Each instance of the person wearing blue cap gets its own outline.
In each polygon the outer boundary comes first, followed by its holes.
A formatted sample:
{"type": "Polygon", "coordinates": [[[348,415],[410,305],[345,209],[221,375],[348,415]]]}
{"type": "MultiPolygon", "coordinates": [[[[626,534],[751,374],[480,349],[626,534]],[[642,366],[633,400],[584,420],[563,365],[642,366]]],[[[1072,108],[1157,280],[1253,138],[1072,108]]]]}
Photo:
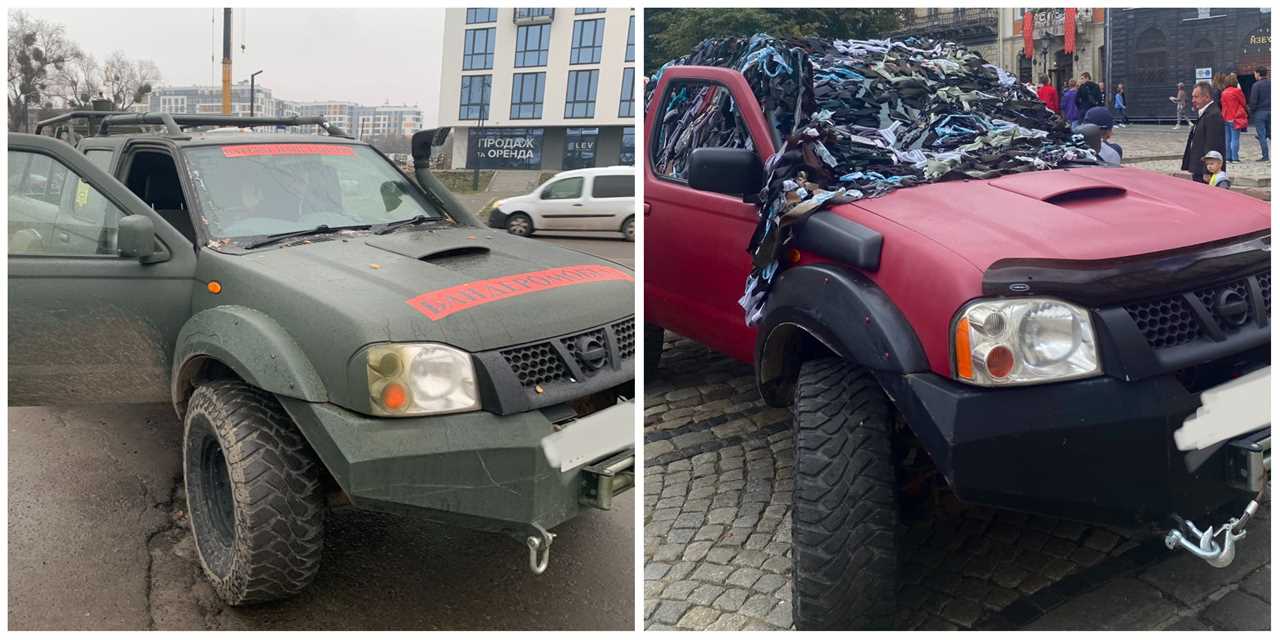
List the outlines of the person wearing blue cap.
{"type": "Polygon", "coordinates": [[[1096,106],[1087,110],[1082,118],[1083,123],[1096,125],[1102,131],[1102,142],[1099,152],[1099,156],[1106,165],[1113,166],[1119,166],[1122,160],[1123,150],[1119,145],[1110,141],[1113,134],[1114,122],[1113,116],[1105,106],[1096,106]]]}

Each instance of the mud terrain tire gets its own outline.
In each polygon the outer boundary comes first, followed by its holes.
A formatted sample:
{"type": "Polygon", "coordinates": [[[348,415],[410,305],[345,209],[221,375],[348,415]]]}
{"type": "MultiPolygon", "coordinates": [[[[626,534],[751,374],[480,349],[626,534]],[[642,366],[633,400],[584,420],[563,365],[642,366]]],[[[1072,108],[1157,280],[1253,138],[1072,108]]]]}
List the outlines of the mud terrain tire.
{"type": "Polygon", "coordinates": [[[273,395],[241,382],[218,381],[200,386],[193,394],[184,421],[183,459],[187,501],[191,525],[202,567],[217,594],[231,606],[281,599],[298,593],[309,585],[319,569],[323,544],[324,504],[319,463],[310,447],[273,395]]]}
{"type": "Polygon", "coordinates": [[[795,481],[792,512],[793,564],[793,619],[798,629],[889,629],[893,627],[897,582],[897,547],[894,535],[898,520],[895,471],[892,461],[891,439],[894,422],[892,405],[870,373],[835,357],[803,362],[795,390],[793,409],[793,434],[795,481]]]}

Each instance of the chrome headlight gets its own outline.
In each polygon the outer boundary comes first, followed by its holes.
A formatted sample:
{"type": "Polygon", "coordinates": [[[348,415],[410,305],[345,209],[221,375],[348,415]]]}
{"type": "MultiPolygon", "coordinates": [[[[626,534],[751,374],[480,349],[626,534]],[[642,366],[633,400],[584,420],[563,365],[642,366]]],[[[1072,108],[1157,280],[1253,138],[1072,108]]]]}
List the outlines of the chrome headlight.
{"type": "Polygon", "coordinates": [[[367,366],[370,402],[374,414],[386,416],[407,416],[463,412],[478,409],[480,405],[472,359],[469,353],[445,345],[425,343],[421,344],[389,344],[373,346],[367,350],[367,366]]]}
{"type": "Polygon", "coordinates": [[[978,300],[963,308],[955,324],[952,339],[956,379],[984,386],[999,386],[1041,383],[1090,377],[1100,373],[1095,337],[1088,310],[1059,300],[1043,298],[978,300]]]}

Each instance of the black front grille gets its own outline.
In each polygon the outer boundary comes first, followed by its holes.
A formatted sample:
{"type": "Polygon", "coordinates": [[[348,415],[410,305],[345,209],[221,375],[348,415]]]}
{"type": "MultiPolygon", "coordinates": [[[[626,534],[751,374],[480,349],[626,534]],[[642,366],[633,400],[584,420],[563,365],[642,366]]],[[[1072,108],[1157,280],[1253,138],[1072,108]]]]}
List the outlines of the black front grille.
{"type": "Polygon", "coordinates": [[[1158,349],[1189,343],[1200,337],[1201,333],[1200,326],[1189,306],[1180,296],[1156,301],[1124,306],[1151,346],[1158,349]]]}
{"type": "Polygon", "coordinates": [[[628,319],[580,333],[532,344],[509,348],[499,352],[522,386],[527,389],[559,382],[579,382],[606,369],[616,369],[622,361],[634,357],[634,319],[628,319]],[[616,350],[611,348],[608,333],[611,329],[617,345],[616,350]]]}
{"type": "Polygon", "coordinates": [[[1249,277],[1191,291],[1149,301],[1123,305],[1152,348],[1159,350],[1191,343],[1230,335],[1255,322],[1259,317],[1250,288],[1251,281],[1256,281],[1263,301],[1265,320],[1270,321],[1270,301],[1269,272],[1263,272],[1249,277]],[[1219,305],[1224,299],[1237,305],[1243,304],[1248,311],[1243,317],[1219,310],[1219,305]]]}
{"type": "Polygon", "coordinates": [[[546,342],[502,351],[502,355],[518,378],[522,386],[531,387],[570,378],[570,371],[551,343],[546,342]]]}
{"type": "Polygon", "coordinates": [[[635,340],[634,319],[629,319],[614,324],[613,327],[618,344],[621,358],[625,359],[633,357],[635,352],[635,340]]]}

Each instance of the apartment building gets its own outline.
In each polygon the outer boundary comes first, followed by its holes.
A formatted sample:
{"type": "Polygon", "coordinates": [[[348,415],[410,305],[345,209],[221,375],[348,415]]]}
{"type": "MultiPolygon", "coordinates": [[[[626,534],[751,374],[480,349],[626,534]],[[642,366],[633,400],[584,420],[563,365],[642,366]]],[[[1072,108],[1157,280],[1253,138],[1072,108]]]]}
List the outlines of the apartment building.
{"type": "MultiPolygon", "coordinates": [[[[177,114],[222,114],[222,88],[218,86],[194,86],[171,86],[155,88],[148,97],[147,108],[151,111],[161,111],[177,114]]],[[[246,81],[232,85],[232,114],[248,116],[250,112],[250,84],[246,81]]],[[[276,115],[278,107],[270,89],[257,85],[254,94],[254,112],[258,115],[276,115]]]]}
{"type": "Polygon", "coordinates": [[[462,8],[445,10],[439,125],[452,127],[452,168],[466,168],[555,170],[634,163],[635,150],[635,10],[628,8],[462,8]]]}

